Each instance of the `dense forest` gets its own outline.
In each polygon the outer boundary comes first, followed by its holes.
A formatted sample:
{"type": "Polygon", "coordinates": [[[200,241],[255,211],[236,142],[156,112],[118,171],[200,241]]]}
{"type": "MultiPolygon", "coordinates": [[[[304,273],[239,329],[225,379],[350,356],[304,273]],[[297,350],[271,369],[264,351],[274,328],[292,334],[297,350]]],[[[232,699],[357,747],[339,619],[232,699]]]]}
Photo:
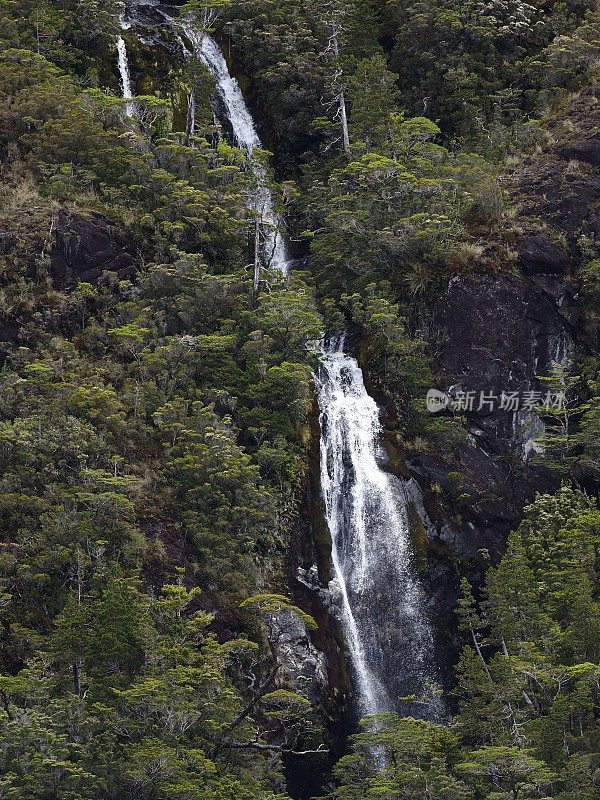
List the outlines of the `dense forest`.
{"type": "MultiPolygon", "coordinates": [[[[593,0],[194,0],[181,5],[88,0],[0,0],[0,800],[475,800],[594,800],[600,796],[600,9],[593,0]],[[340,573],[323,476],[333,469],[318,442],[328,418],[315,389],[325,338],[341,333],[381,414],[376,468],[404,491],[415,607],[431,629],[432,665],[420,689],[376,707],[363,702],[354,654],[364,652],[340,607],[340,573]],[[241,144],[201,47],[205,34],[222,51],[248,105],[262,143],[251,152],[241,144]],[[481,393],[530,395],[526,408],[480,401],[481,393]],[[433,414],[424,401],[430,388],[446,393],[444,410],[433,414]],[[284,239],[288,261],[282,271],[268,248],[284,239]],[[256,197],[272,203],[272,214],[261,214],[256,197]]],[[[377,640],[385,660],[417,642],[391,628],[377,640]]],[[[386,609],[403,587],[381,585],[371,596],[386,609]]]]}

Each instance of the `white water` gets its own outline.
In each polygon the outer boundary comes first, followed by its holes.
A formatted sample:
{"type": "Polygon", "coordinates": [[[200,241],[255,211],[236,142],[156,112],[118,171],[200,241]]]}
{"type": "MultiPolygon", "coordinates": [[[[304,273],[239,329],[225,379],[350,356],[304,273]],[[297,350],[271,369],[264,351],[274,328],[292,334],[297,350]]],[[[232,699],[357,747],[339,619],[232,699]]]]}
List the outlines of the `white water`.
{"type": "Polygon", "coordinates": [[[218,93],[233,131],[236,144],[247,151],[251,166],[257,182],[257,187],[250,203],[251,208],[260,216],[266,232],[265,237],[264,256],[268,265],[274,267],[287,274],[288,264],[285,241],[279,230],[280,219],[274,207],[273,194],[267,185],[267,175],[263,166],[253,155],[254,151],[261,148],[261,143],[237,80],[230,75],[224,55],[215,40],[208,34],[194,30],[190,25],[185,25],[184,30],[194,48],[195,53],[203,62],[213,75],[218,93]]]}
{"type": "MultiPolygon", "coordinates": [[[[424,594],[414,572],[408,514],[409,499],[404,484],[379,467],[381,429],[377,405],[366,392],[361,371],[356,361],[344,353],[342,337],[323,346],[317,383],[321,416],[321,480],[332,544],[332,560],[339,592],[342,621],[356,678],[360,710],[365,714],[401,709],[415,716],[435,716],[435,700],[425,707],[420,700],[404,702],[399,699],[410,695],[421,697],[427,693],[431,675],[432,641],[424,594]]],[[[284,240],[278,230],[279,222],[264,168],[252,155],[262,145],[237,81],[229,73],[226,61],[217,43],[208,34],[195,32],[189,25],[184,28],[197,56],[204,62],[212,74],[237,145],[246,149],[258,186],[252,205],[268,228],[266,255],[269,263],[287,274],[288,265],[284,240]]]]}
{"type": "Polygon", "coordinates": [[[427,691],[432,655],[432,638],[427,618],[425,597],[414,570],[406,488],[401,481],[383,470],[378,463],[381,457],[379,412],[376,404],[366,391],[361,370],[356,361],[343,352],[343,336],[323,346],[322,365],[317,376],[321,429],[321,481],[327,521],[332,539],[332,557],[347,643],[356,677],[361,713],[372,714],[402,708],[414,715],[431,717],[432,711],[418,702],[401,704],[399,698],[411,695],[421,696],[427,691]]]}
{"type": "MultiPolygon", "coordinates": [[[[117,40],[118,68],[120,76],[122,93],[123,98],[128,100],[134,97],[127,53],[126,44],[122,36],[118,35],[117,40]]],[[[135,116],[135,103],[126,103],[125,109],[128,116],[135,116]]],[[[121,19],[121,26],[124,30],[128,29],[129,25],[124,23],[121,19]]]]}

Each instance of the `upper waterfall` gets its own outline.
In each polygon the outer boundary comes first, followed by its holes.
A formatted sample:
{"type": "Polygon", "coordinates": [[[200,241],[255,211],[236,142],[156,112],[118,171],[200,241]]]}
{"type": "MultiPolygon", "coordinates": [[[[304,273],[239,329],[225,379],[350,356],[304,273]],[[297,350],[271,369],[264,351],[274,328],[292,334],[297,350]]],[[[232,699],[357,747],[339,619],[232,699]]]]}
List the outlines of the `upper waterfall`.
{"type": "Polygon", "coordinates": [[[231,125],[236,143],[240,147],[246,149],[249,155],[253,155],[253,150],[261,147],[261,143],[237,80],[230,75],[224,55],[216,41],[208,33],[198,33],[191,26],[186,25],[185,32],[194,46],[196,53],[206,65],[215,79],[217,89],[225,107],[226,113],[231,125]]]}
{"type": "Polygon", "coordinates": [[[118,36],[117,39],[118,66],[120,75],[122,92],[125,99],[130,99],[134,97],[133,93],[128,61],[126,46],[125,42],[122,36],[118,36]]]}
{"type": "Polygon", "coordinates": [[[414,716],[432,716],[436,712],[421,700],[431,682],[433,646],[424,593],[416,576],[410,537],[409,498],[406,485],[380,467],[378,461],[381,455],[379,410],[374,400],[367,394],[359,364],[343,351],[343,336],[324,346],[317,382],[321,427],[321,481],[327,521],[332,539],[332,559],[339,590],[342,618],[357,679],[362,713],[380,713],[402,707],[414,716]],[[402,704],[401,697],[418,696],[418,701],[402,704]]]}
{"type": "MultiPolygon", "coordinates": [[[[127,100],[132,99],[134,95],[127,53],[126,44],[122,36],[117,36],[117,60],[123,98],[127,100]]],[[[125,106],[126,113],[130,116],[135,115],[135,105],[128,102],[125,106]]],[[[128,30],[130,25],[124,21],[123,17],[120,17],[120,23],[122,30],[128,30]]]]}
{"type": "Polygon", "coordinates": [[[265,244],[263,250],[266,263],[287,274],[289,265],[284,238],[279,231],[281,220],[275,209],[273,194],[267,183],[267,175],[264,166],[253,156],[255,150],[260,149],[262,145],[242,92],[236,79],[230,75],[225,57],[216,41],[208,34],[202,31],[197,31],[191,24],[187,23],[182,27],[193,46],[195,54],[202,60],[213,76],[218,93],[231,126],[236,144],[247,151],[252,169],[257,181],[257,188],[250,204],[259,216],[265,228],[265,244]]]}

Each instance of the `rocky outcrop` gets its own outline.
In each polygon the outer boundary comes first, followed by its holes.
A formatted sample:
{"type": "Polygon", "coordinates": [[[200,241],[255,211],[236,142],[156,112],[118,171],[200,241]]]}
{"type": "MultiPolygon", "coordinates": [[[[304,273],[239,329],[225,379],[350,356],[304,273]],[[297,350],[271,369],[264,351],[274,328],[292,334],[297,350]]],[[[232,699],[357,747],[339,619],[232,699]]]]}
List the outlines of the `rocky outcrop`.
{"type": "Polygon", "coordinates": [[[596,133],[588,138],[586,138],[570,143],[558,150],[559,154],[566,159],[573,159],[589,163],[595,166],[600,166],[600,133],[596,133]]]}
{"type": "Polygon", "coordinates": [[[276,626],[278,630],[274,647],[277,659],[283,668],[278,675],[279,685],[285,688],[289,685],[297,692],[307,697],[317,708],[321,706],[328,691],[327,665],[324,653],[315,647],[311,639],[309,631],[303,620],[296,614],[290,611],[282,611],[277,615],[276,626]]]}
{"type": "Polygon", "coordinates": [[[114,273],[120,278],[132,278],[136,271],[137,248],[131,234],[101,214],[74,212],[63,209],[59,213],[54,234],[54,241],[51,250],[51,275],[54,283],[59,289],[71,286],[80,281],[94,282],[98,280],[103,273],[114,273]]]}
{"type": "Polygon", "coordinates": [[[520,241],[519,256],[522,269],[527,274],[545,273],[556,274],[564,274],[568,266],[568,255],[545,234],[533,234],[525,237],[520,241]]]}
{"type": "Polygon", "coordinates": [[[497,554],[503,545],[502,538],[508,527],[518,522],[522,506],[539,489],[548,488],[551,483],[547,471],[533,467],[529,462],[536,425],[531,392],[544,392],[536,376],[550,373],[553,364],[564,360],[572,349],[576,331],[577,310],[573,293],[558,279],[519,276],[483,276],[453,280],[437,305],[435,316],[443,340],[437,356],[437,374],[442,387],[457,395],[459,390],[474,398],[473,406],[459,411],[467,420],[469,436],[454,454],[456,471],[462,472],[463,494],[469,495],[468,503],[459,512],[481,535],[480,544],[497,554]],[[499,401],[503,394],[517,393],[519,408],[499,401]]]}
{"type": "Polygon", "coordinates": [[[487,453],[497,454],[503,450],[503,441],[523,445],[512,408],[502,409],[498,401],[487,401],[486,397],[500,397],[502,393],[518,392],[522,396],[525,392],[542,389],[535,376],[548,373],[553,363],[562,360],[570,348],[575,334],[574,322],[577,318],[575,300],[571,291],[560,281],[545,279],[541,284],[529,277],[517,275],[497,276],[484,275],[453,279],[434,310],[434,317],[441,342],[437,355],[438,387],[456,395],[460,392],[472,393],[473,407],[462,411],[468,420],[470,432],[487,453]]]}

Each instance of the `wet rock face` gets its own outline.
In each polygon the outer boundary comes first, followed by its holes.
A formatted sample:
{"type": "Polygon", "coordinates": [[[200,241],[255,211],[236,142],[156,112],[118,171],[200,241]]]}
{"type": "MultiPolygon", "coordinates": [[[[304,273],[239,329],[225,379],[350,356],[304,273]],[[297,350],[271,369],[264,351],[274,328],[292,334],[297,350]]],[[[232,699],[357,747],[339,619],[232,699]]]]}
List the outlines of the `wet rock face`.
{"type": "Polygon", "coordinates": [[[166,23],[165,15],[170,18],[177,14],[177,4],[170,5],[157,2],[139,2],[128,6],[126,16],[126,20],[135,27],[135,31],[143,43],[150,48],[156,48],[169,51],[176,57],[181,58],[181,45],[176,39],[173,32],[166,23]]]}
{"type": "Polygon", "coordinates": [[[183,59],[181,43],[176,38],[175,30],[170,27],[168,20],[177,16],[179,10],[176,4],[165,4],[149,0],[145,2],[130,2],[125,4],[124,23],[130,27],[125,29],[130,31],[147,49],[156,51],[154,55],[156,63],[167,54],[173,57],[176,62],[183,59]]]}
{"type": "Polygon", "coordinates": [[[95,282],[106,272],[115,274],[120,278],[132,278],[136,271],[137,248],[132,236],[103,215],[95,213],[81,213],[62,210],[59,214],[55,232],[54,243],[51,252],[51,274],[53,281],[58,288],[65,288],[80,281],[95,282]]]}

